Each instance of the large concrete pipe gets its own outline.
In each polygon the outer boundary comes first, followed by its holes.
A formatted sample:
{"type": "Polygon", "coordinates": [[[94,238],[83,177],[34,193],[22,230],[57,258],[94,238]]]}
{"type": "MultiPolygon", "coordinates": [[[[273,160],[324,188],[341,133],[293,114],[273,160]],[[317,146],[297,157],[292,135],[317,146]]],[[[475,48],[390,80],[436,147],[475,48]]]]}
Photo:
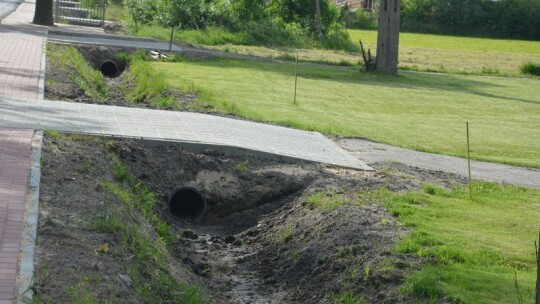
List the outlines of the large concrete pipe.
{"type": "Polygon", "coordinates": [[[111,78],[113,78],[117,76],[119,71],[118,66],[116,62],[112,60],[107,60],[103,62],[102,62],[100,66],[100,70],[103,76],[111,78]]]}
{"type": "Polygon", "coordinates": [[[181,187],[172,192],[169,197],[168,204],[170,212],[174,215],[178,217],[198,220],[204,216],[207,206],[207,202],[200,192],[194,188],[188,187],[181,187]]]}

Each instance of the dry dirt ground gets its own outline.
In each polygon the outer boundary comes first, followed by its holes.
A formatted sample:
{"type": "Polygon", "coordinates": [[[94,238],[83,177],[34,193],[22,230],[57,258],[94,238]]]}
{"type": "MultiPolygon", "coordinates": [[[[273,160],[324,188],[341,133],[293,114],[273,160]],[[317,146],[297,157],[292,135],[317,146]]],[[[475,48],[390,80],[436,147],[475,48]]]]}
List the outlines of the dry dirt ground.
{"type": "MultiPolygon", "coordinates": [[[[400,293],[399,288],[405,277],[426,262],[414,257],[396,253],[393,246],[408,234],[408,230],[384,209],[384,204],[360,198],[358,194],[385,188],[399,192],[420,189],[427,183],[448,187],[464,183],[463,179],[450,174],[410,167],[397,163],[372,163],[379,172],[362,172],[306,163],[284,163],[250,157],[233,158],[209,150],[202,154],[190,153],[173,144],[89,137],[77,135],[66,136],[52,132],[45,136],[42,159],[39,226],[35,257],[36,269],[33,288],[38,302],[67,303],[73,302],[86,303],[108,302],[117,303],[181,303],[176,296],[185,291],[171,291],[169,287],[196,286],[210,303],[332,303],[358,293],[366,303],[416,303],[423,301],[400,293]],[[111,185],[121,188],[126,186],[118,177],[118,162],[123,164],[134,178],[129,184],[138,189],[146,187],[155,195],[157,202],[152,211],[169,226],[172,238],[165,247],[158,239],[159,231],[134,207],[113,193],[111,185]],[[172,215],[167,205],[167,197],[177,187],[197,188],[208,203],[204,218],[197,220],[181,218],[172,215]],[[130,229],[135,230],[154,248],[163,254],[164,267],[158,267],[151,254],[141,258],[137,251],[137,241],[125,235],[130,229]],[[178,284],[158,286],[155,281],[157,273],[172,277],[178,284]],[[104,229],[102,224],[114,218],[119,220],[114,229],[104,229]],[[334,207],[318,207],[312,201],[315,197],[327,202],[334,207]]],[[[85,102],[92,102],[67,79],[49,69],[46,76],[60,87],[47,86],[47,98],[85,102]]],[[[122,95],[107,102],[124,106],[122,95]]]]}

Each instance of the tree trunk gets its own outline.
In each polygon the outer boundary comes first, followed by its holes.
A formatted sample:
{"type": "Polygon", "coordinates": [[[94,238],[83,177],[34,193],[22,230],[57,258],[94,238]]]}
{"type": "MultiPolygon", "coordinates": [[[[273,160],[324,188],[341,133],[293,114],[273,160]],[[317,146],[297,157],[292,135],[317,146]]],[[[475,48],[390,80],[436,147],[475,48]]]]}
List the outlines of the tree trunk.
{"type": "Polygon", "coordinates": [[[376,63],[378,72],[388,73],[393,74],[397,73],[398,60],[400,21],[400,14],[401,0],[380,0],[377,46],[377,58],[376,63]]]}
{"type": "Polygon", "coordinates": [[[320,2],[320,0],[316,0],[315,2],[316,8],[316,15],[317,29],[317,33],[319,40],[322,40],[323,38],[323,33],[321,17],[320,2]]]}
{"type": "Polygon", "coordinates": [[[36,0],[35,12],[33,22],[34,24],[45,25],[54,25],[53,14],[53,0],[36,0]]]}

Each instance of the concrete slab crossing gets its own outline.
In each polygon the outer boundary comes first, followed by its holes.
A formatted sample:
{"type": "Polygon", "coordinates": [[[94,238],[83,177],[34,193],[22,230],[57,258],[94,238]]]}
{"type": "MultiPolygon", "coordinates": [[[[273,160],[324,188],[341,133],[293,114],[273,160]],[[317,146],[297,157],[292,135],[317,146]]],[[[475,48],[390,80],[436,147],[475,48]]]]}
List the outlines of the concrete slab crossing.
{"type": "Polygon", "coordinates": [[[157,110],[55,101],[37,100],[22,100],[0,97],[0,127],[23,128],[42,130],[54,129],[60,131],[113,136],[183,142],[194,144],[234,147],[283,156],[289,158],[324,163],[344,167],[366,170],[372,169],[319,133],[305,131],[206,114],[157,110]]]}

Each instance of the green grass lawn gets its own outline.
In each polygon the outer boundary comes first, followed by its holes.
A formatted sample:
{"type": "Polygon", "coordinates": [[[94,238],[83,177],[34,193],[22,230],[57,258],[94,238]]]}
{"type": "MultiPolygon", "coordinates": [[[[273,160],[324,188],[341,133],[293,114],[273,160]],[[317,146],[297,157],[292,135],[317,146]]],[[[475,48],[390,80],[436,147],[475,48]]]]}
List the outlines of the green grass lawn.
{"type": "Polygon", "coordinates": [[[473,201],[469,200],[468,189],[460,187],[450,191],[426,185],[425,191],[402,194],[394,194],[386,190],[358,193],[362,202],[382,201],[391,214],[398,217],[399,221],[411,229],[410,234],[396,246],[397,251],[418,256],[434,258],[437,262],[427,264],[418,272],[408,277],[403,287],[405,291],[418,295],[434,299],[446,298],[457,303],[519,303],[517,289],[525,303],[532,303],[536,276],[536,257],[534,251],[534,243],[538,240],[540,211],[540,191],[512,186],[502,186],[490,183],[475,183],[473,187],[473,201]],[[514,285],[517,276],[518,289],[514,285]]]}
{"type": "Polygon", "coordinates": [[[297,104],[293,104],[294,74],[294,65],[287,63],[282,64],[231,60],[212,60],[208,61],[189,61],[178,63],[154,63],[157,69],[164,73],[172,86],[185,89],[196,88],[200,93],[200,99],[219,108],[247,118],[321,132],[326,134],[367,138],[381,142],[417,150],[466,157],[465,142],[465,121],[470,122],[472,155],[474,159],[540,168],[540,86],[538,80],[472,76],[432,73],[403,72],[396,76],[361,73],[351,68],[328,67],[301,65],[299,71],[297,104]]]}
{"type": "MultiPolygon", "coordinates": [[[[529,41],[463,37],[408,33],[400,33],[399,68],[410,69],[455,72],[461,73],[517,75],[519,66],[528,61],[540,63],[540,41],[529,41]]],[[[350,37],[355,42],[361,39],[375,54],[377,37],[377,31],[359,30],[349,30],[350,37]]]]}

